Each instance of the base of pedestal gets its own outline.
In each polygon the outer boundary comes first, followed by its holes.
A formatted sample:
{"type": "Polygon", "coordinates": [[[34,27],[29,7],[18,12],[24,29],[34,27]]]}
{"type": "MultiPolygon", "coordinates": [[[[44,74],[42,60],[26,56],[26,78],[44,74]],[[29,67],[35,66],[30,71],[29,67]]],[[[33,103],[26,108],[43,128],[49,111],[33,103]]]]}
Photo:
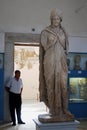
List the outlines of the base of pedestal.
{"type": "Polygon", "coordinates": [[[36,130],[76,130],[78,126],[80,123],[80,122],[76,120],[71,122],[64,122],[50,123],[42,123],[37,119],[33,119],[33,120],[36,125],[36,130]]]}

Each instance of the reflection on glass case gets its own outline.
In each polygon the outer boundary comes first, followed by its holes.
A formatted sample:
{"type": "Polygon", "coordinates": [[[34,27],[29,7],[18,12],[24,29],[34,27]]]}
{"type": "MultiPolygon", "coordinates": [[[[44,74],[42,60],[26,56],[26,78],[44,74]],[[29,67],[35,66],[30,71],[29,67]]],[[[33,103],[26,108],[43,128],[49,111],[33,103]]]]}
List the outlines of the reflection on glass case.
{"type": "Polygon", "coordinates": [[[70,78],[70,102],[87,102],[87,78],[70,78]]]}
{"type": "Polygon", "coordinates": [[[87,70],[87,54],[83,53],[69,53],[68,58],[67,56],[67,61],[68,69],[71,70],[87,70]]]}

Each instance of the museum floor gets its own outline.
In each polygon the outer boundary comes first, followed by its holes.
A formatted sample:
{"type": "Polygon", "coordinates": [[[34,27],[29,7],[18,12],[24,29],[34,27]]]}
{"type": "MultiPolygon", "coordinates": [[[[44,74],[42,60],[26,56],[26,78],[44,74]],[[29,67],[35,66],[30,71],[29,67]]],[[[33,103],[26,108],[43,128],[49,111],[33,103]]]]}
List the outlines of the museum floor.
{"type": "MultiPolygon", "coordinates": [[[[17,124],[16,126],[12,126],[12,124],[10,123],[4,124],[0,124],[0,130],[35,130],[36,129],[35,126],[36,128],[34,121],[33,123],[33,119],[36,119],[38,115],[38,114],[42,114],[47,112],[47,109],[45,105],[44,104],[44,103],[36,101],[32,101],[28,100],[30,101],[23,101],[22,110],[22,118],[24,122],[25,122],[27,123],[23,125],[19,125],[17,124]]],[[[80,124],[77,130],[87,130],[87,120],[80,120],[80,124]]]]}

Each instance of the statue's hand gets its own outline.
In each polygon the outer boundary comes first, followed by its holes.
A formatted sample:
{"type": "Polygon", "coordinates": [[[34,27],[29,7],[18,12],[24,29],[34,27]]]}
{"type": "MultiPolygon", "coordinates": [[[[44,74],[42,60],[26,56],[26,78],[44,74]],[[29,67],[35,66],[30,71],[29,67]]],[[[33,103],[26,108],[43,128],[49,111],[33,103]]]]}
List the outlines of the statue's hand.
{"type": "Polygon", "coordinates": [[[48,42],[52,44],[53,44],[57,41],[57,37],[51,34],[50,34],[48,38],[48,42]]]}

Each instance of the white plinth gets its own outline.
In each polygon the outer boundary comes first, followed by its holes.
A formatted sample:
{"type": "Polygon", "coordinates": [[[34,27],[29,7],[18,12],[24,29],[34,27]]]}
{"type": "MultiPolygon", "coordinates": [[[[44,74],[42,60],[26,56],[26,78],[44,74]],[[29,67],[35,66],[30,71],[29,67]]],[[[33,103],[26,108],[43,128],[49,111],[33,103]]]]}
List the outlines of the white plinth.
{"type": "Polygon", "coordinates": [[[33,119],[34,123],[35,121],[36,126],[36,130],[76,130],[78,126],[80,123],[80,122],[76,120],[71,122],[66,122],[52,123],[42,123],[37,119],[33,119]]]}

